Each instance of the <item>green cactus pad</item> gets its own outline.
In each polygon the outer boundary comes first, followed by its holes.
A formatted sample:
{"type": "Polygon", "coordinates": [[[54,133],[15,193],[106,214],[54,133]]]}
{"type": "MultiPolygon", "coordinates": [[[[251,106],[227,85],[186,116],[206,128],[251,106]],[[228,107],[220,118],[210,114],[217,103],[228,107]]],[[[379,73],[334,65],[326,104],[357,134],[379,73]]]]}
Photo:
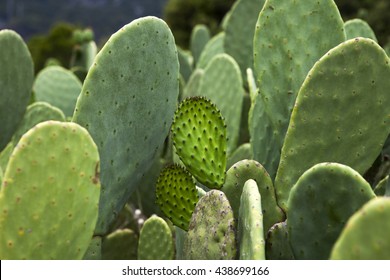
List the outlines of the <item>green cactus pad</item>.
{"type": "Polygon", "coordinates": [[[253,158],[251,143],[245,143],[241,145],[228,157],[227,166],[229,169],[236,163],[242,160],[246,160],[245,159],[249,160],[253,158]]]}
{"type": "Polygon", "coordinates": [[[259,14],[264,4],[265,0],[237,0],[230,11],[230,16],[226,23],[225,30],[224,48],[227,54],[231,55],[237,62],[240,67],[243,78],[245,75],[246,69],[253,67],[253,41],[255,29],[259,14]]]}
{"type": "Polygon", "coordinates": [[[387,176],[381,180],[375,187],[374,189],[374,193],[378,196],[384,196],[386,192],[386,189],[389,184],[389,176],[387,176]]]}
{"type": "Polygon", "coordinates": [[[37,125],[22,137],[13,152],[4,175],[0,197],[0,259],[82,259],[90,243],[97,220],[100,188],[99,175],[99,157],[96,145],[85,129],[76,124],[52,121],[48,121],[37,125]]]}
{"type": "Polygon", "coordinates": [[[52,66],[44,68],[41,72],[39,72],[34,82],[33,89],[37,101],[41,101],[46,102],[62,110],[66,116],[72,116],[73,114],[77,99],[81,91],[82,85],[80,81],[71,71],[59,66],[52,66]]]}
{"type": "Polygon", "coordinates": [[[202,52],[198,62],[196,66],[196,68],[204,69],[212,59],[215,55],[221,54],[225,52],[223,44],[224,42],[225,34],[224,32],[220,32],[209,40],[202,52]]]}
{"type": "Polygon", "coordinates": [[[84,255],[83,260],[101,260],[102,258],[101,248],[102,242],[102,238],[97,236],[91,240],[91,241],[87,250],[84,255]]]}
{"type": "Polygon", "coordinates": [[[178,227],[175,227],[175,244],[176,260],[184,260],[184,245],[187,233],[187,232],[182,229],[178,227]]]}
{"type": "Polygon", "coordinates": [[[8,144],[3,150],[0,154],[0,166],[4,172],[6,168],[10,157],[14,148],[15,144],[12,141],[8,143],[8,144]]]}
{"type": "Polygon", "coordinates": [[[192,217],[185,242],[184,249],[185,259],[192,260],[204,259],[205,260],[228,260],[235,259],[237,251],[236,244],[236,238],[235,234],[236,228],[232,210],[230,206],[229,202],[223,192],[216,190],[212,190],[199,200],[192,217]]]}
{"type": "Polygon", "coordinates": [[[172,260],[174,257],[174,247],[172,234],[171,230],[166,222],[161,218],[157,216],[153,216],[146,220],[141,230],[139,239],[138,250],[138,260],[172,260]]]}
{"type": "Polygon", "coordinates": [[[180,72],[183,77],[185,81],[188,81],[190,76],[191,76],[193,70],[192,69],[192,64],[193,59],[190,53],[181,49],[180,47],[177,47],[178,56],[178,60],[180,65],[180,72]]]}
{"type": "Polygon", "coordinates": [[[333,248],[330,258],[338,260],[342,259],[347,260],[390,260],[390,243],[389,239],[390,225],[390,198],[377,198],[370,201],[366,204],[356,213],[349,219],[341,234],[333,248]]]}
{"type": "Polygon", "coordinates": [[[10,140],[22,119],[27,106],[30,100],[34,75],[34,68],[32,59],[28,49],[22,38],[18,34],[11,30],[0,30],[0,86],[0,119],[2,123],[0,127],[0,151],[3,150],[10,140]]]}
{"type": "Polygon", "coordinates": [[[295,258],[293,254],[289,239],[288,231],[287,226],[287,220],[276,224],[271,227],[267,234],[266,245],[266,260],[294,260],[295,258]]]}
{"type": "Polygon", "coordinates": [[[257,95],[258,94],[258,90],[256,82],[253,71],[251,68],[249,68],[246,70],[247,76],[247,80],[249,92],[250,97],[251,101],[251,103],[254,103],[257,95]]]}
{"type": "Polygon", "coordinates": [[[259,16],[254,37],[254,70],[260,94],[258,95],[254,104],[252,120],[254,128],[251,134],[255,160],[259,161],[268,171],[270,175],[274,180],[277,169],[281,150],[291,114],[297,94],[307,74],[317,60],[332,48],[345,40],[344,23],[333,0],[303,0],[291,1],[267,0],[259,16]],[[263,110],[270,120],[264,121],[263,110]],[[269,134],[268,125],[271,129],[271,136],[263,137],[269,134]]]}
{"type": "Polygon", "coordinates": [[[191,33],[190,42],[190,47],[192,55],[194,60],[195,65],[198,61],[205,46],[210,39],[210,31],[206,25],[202,24],[196,24],[191,33]]]}
{"type": "Polygon", "coordinates": [[[245,182],[241,196],[239,212],[238,227],[239,259],[244,260],[265,260],[265,245],[263,223],[263,216],[261,204],[261,198],[257,184],[254,180],[251,179],[245,182]]]}
{"type": "Polygon", "coordinates": [[[373,41],[369,39],[361,38],[347,41],[332,49],[318,61],[308,75],[299,93],[293,112],[283,148],[281,154],[281,158],[275,184],[279,205],[285,209],[291,187],[304,172],[315,164],[323,162],[336,162],[347,165],[362,174],[371,166],[379,154],[390,131],[389,120],[390,96],[388,92],[390,85],[390,60],[382,49],[373,41]]]}
{"type": "Polygon", "coordinates": [[[171,220],[173,224],[187,231],[190,220],[196,204],[199,199],[195,183],[190,173],[180,166],[178,165],[171,165],[162,170],[158,179],[156,189],[156,204],[158,204],[163,213],[171,220]]]}
{"type": "Polygon", "coordinates": [[[226,194],[234,213],[236,220],[239,216],[240,200],[245,182],[250,179],[252,179],[256,182],[259,189],[259,193],[261,194],[261,204],[264,217],[264,236],[272,225],[283,220],[284,218],[284,214],[277,204],[274,187],[271,179],[269,175],[262,165],[253,160],[243,160],[236,163],[227,171],[225,184],[221,190],[226,194]]]}
{"type": "Polygon", "coordinates": [[[233,58],[226,54],[221,54],[214,57],[206,67],[199,86],[199,94],[208,98],[221,110],[221,114],[225,119],[227,127],[228,147],[228,152],[234,150],[237,146],[239,136],[242,107],[244,96],[243,84],[239,67],[233,58]]]}
{"type": "Polygon", "coordinates": [[[109,226],[128,199],[152,164],[155,156],[168,134],[176,107],[179,93],[179,65],[173,36],[168,26],[161,20],[154,17],[145,17],[134,21],[122,28],[111,37],[96,57],[94,64],[89,71],[84,83],[83,88],[77,103],[73,120],[87,128],[98,146],[101,159],[101,171],[102,192],[99,208],[99,219],[95,234],[104,234],[109,226]]]}
{"type": "Polygon", "coordinates": [[[352,39],[358,37],[362,37],[371,39],[375,41],[376,42],[378,42],[374,32],[370,26],[369,27],[368,23],[363,20],[359,19],[353,19],[345,22],[344,27],[346,35],[346,40],[352,39]]]}
{"type": "Polygon", "coordinates": [[[287,220],[288,218],[288,229],[290,240],[294,255],[298,259],[328,259],[333,245],[350,216],[354,213],[364,204],[375,196],[369,184],[355,171],[347,166],[335,163],[322,163],[314,166],[304,173],[299,179],[292,189],[288,205],[287,220]]]}
{"type": "Polygon", "coordinates": [[[65,116],[63,112],[59,109],[45,102],[35,102],[27,107],[25,114],[16,131],[13,136],[12,141],[15,145],[19,141],[23,134],[33,127],[37,124],[46,121],[50,120],[57,121],[65,121],[65,116]]]}
{"type": "Polygon", "coordinates": [[[215,105],[205,98],[201,97],[194,97],[183,100],[175,114],[175,118],[171,130],[176,151],[182,161],[190,173],[201,183],[210,188],[220,188],[223,184],[225,178],[226,158],[226,129],[223,118],[215,105]]]}
{"type": "Polygon", "coordinates": [[[200,96],[201,96],[201,93],[199,91],[200,81],[201,81],[204,74],[204,70],[202,69],[196,69],[191,75],[184,89],[183,98],[184,99],[189,97],[200,96]]]}
{"type": "Polygon", "coordinates": [[[102,241],[102,260],[137,260],[138,238],[137,234],[133,231],[129,229],[118,229],[105,237],[102,241]]]}

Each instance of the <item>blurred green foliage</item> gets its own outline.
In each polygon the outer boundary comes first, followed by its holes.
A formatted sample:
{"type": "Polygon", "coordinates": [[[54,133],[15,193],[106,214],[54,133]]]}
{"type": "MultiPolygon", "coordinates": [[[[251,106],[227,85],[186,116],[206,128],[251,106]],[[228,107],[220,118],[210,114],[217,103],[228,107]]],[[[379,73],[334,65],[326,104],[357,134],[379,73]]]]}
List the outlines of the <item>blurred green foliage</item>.
{"type": "Polygon", "coordinates": [[[207,25],[211,31],[212,34],[216,34],[220,29],[220,23],[224,16],[236,0],[169,0],[166,5],[164,11],[164,18],[172,30],[177,44],[183,48],[188,49],[189,41],[192,29],[196,24],[201,23],[207,25]]]}

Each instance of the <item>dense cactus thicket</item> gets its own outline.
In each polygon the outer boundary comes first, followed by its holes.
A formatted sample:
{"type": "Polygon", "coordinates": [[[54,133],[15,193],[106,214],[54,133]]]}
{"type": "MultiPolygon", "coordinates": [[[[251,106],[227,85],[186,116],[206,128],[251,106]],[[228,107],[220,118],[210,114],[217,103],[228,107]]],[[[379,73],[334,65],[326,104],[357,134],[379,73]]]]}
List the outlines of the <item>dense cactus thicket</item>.
{"type": "Polygon", "coordinates": [[[390,59],[370,26],[362,18],[343,21],[334,0],[300,0],[296,1],[262,0],[237,0],[224,18],[220,33],[214,36],[207,25],[196,25],[190,35],[190,52],[179,48],[167,23],[155,17],[146,17],[135,20],[114,33],[99,51],[90,30],[74,32],[74,38],[77,42],[68,69],[51,62],[34,77],[34,66],[29,51],[21,37],[12,30],[0,30],[0,116],[4,120],[0,135],[0,259],[241,259],[245,260],[288,259],[390,259],[390,148],[390,59]]]}

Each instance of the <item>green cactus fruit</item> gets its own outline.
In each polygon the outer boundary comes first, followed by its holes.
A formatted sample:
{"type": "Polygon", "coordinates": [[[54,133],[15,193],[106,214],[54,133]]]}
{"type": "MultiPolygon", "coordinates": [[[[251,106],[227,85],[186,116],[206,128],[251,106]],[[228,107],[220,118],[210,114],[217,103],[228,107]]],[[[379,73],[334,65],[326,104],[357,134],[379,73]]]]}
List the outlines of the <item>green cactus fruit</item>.
{"type": "Polygon", "coordinates": [[[225,52],[223,44],[224,44],[225,32],[221,32],[216,35],[210,39],[204,48],[200,56],[200,57],[196,66],[197,69],[204,69],[212,59],[215,55],[221,54],[225,52]]]}
{"type": "Polygon", "coordinates": [[[210,36],[210,31],[206,25],[202,24],[197,24],[192,30],[190,40],[190,48],[194,61],[195,65],[198,61],[205,46],[210,39],[211,35],[210,36]]]}
{"type": "Polygon", "coordinates": [[[225,183],[221,190],[226,194],[234,213],[234,216],[237,220],[239,216],[240,199],[244,185],[247,180],[252,179],[256,182],[259,189],[259,193],[261,194],[261,204],[264,217],[263,216],[264,224],[264,236],[272,225],[276,223],[284,220],[284,214],[277,204],[274,187],[271,178],[265,169],[257,162],[253,160],[243,160],[236,163],[227,171],[225,183]]]}
{"type": "Polygon", "coordinates": [[[39,72],[34,82],[33,89],[37,101],[41,101],[46,102],[62,110],[67,117],[72,116],[73,114],[76,102],[81,90],[82,85],[80,81],[71,71],[59,66],[51,66],[45,68],[39,72]]]}
{"type": "Polygon", "coordinates": [[[190,97],[197,96],[201,96],[201,94],[199,90],[200,82],[201,81],[204,74],[204,70],[202,69],[195,69],[193,73],[191,75],[184,89],[183,95],[183,99],[190,97]]]}
{"type": "Polygon", "coordinates": [[[166,222],[161,218],[157,216],[153,216],[146,220],[141,230],[139,239],[138,248],[138,260],[174,260],[174,247],[172,234],[171,230],[166,222]]]}
{"type": "Polygon", "coordinates": [[[76,106],[73,121],[87,128],[98,146],[101,159],[101,171],[102,192],[99,208],[99,219],[95,234],[104,234],[109,226],[128,199],[152,164],[155,156],[167,137],[177,103],[179,91],[179,65],[173,35],[165,22],[154,17],[145,17],[134,21],[122,28],[111,37],[96,57],[94,64],[89,71],[76,106]]]}
{"type": "Polygon", "coordinates": [[[187,232],[182,229],[178,227],[175,227],[175,246],[176,256],[176,260],[184,260],[184,245],[187,233],[187,232]]]}
{"type": "Polygon", "coordinates": [[[19,124],[22,119],[27,106],[30,100],[34,76],[34,68],[32,59],[29,50],[21,37],[13,31],[9,30],[0,30],[0,83],[1,87],[0,92],[0,119],[2,122],[0,129],[0,150],[4,149],[11,139],[19,124]]]}
{"type": "Polygon", "coordinates": [[[259,16],[254,37],[254,70],[259,90],[253,110],[251,134],[254,153],[254,159],[261,163],[268,171],[272,179],[275,178],[280,156],[280,151],[282,147],[292,111],[298,91],[309,71],[317,60],[332,48],[345,40],[344,23],[333,0],[305,0],[289,1],[267,0],[259,16]],[[264,121],[263,113],[268,115],[268,120],[264,121]],[[268,136],[270,128],[272,136],[268,136]],[[310,44],[305,43],[309,40],[310,44]]]}
{"type": "Polygon", "coordinates": [[[358,37],[362,37],[371,39],[375,41],[376,42],[378,42],[374,32],[371,27],[370,27],[366,21],[359,19],[352,19],[345,22],[344,27],[346,35],[346,40],[352,39],[358,37]]]}
{"type": "Polygon", "coordinates": [[[226,161],[226,129],[224,121],[219,111],[214,104],[207,99],[202,97],[192,97],[183,101],[176,112],[173,124],[171,130],[176,151],[182,161],[188,170],[200,183],[205,185],[210,188],[219,188],[223,185],[225,177],[226,161]]]}
{"type": "Polygon", "coordinates": [[[13,152],[4,175],[0,197],[0,259],[81,259],[89,246],[97,220],[100,189],[99,174],[99,156],[97,148],[87,131],[78,124],[53,121],[48,121],[39,124],[23,135],[13,152]]]}
{"type": "Polygon", "coordinates": [[[84,255],[83,260],[101,260],[102,258],[101,246],[102,244],[102,238],[98,236],[97,236],[93,238],[92,239],[87,250],[84,255]]]}
{"type": "Polygon", "coordinates": [[[263,216],[261,204],[261,198],[257,184],[254,180],[250,179],[245,182],[241,196],[240,203],[238,225],[238,231],[239,257],[242,260],[265,260],[265,245],[263,223],[263,216]]]}
{"type": "Polygon", "coordinates": [[[378,196],[385,196],[387,186],[389,183],[389,175],[384,178],[376,185],[374,189],[374,193],[378,196]]]}
{"type": "Polygon", "coordinates": [[[177,46],[178,58],[178,59],[180,66],[180,72],[183,77],[185,81],[188,81],[191,75],[193,70],[192,71],[193,65],[192,67],[193,62],[193,58],[192,56],[189,52],[184,50],[177,46]]]}
{"type": "Polygon", "coordinates": [[[290,240],[294,255],[298,259],[328,259],[333,245],[350,216],[369,200],[375,197],[370,185],[355,171],[347,166],[336,163],[321,163],[312,167],[302,175],[292,189],[288,205],[287,220],[288,218],[288,229],[290,240]]]}
{"type": "Polygon", "coordinates": [[[293,254],[289,239],[288,231],[287,226],[287,220],[276,224],[271,227],[267,234],[266,245],[266,260],[294,260],[295,258],[293,254]]]}
{"type": "Polygon", "coordinates": [[[264,4],[265,0],[237,0],[230,11],[230,16],[224,29],[225,31],[224,48],[227,54],[231,55],[237,62],[240,67],[242,75],[244,78],[247,68],[253,67],[253,41],[257,20],[260,12],[264,4]]]}
{"type": "Polygon", "coordinates": [[[281,154],[281,159],[275,182],[275,186],[279,205],[285,209],[291,187],[304,172],[315,164],[323,162],[336,162],[347,165],[362,174],[371,166],[379,154],[390,131],[389,118],[390,97],[388,93],[390,86],[390,60],[382,49],[373,41],[369,39],[361,38],[347,41],[332,49],[318,61],[308,75],[299,93],[293,112],[283,148],[281,154]]]}
{"type": "Polygon", "coordinates": [[[199,92],[204,96],[208,98],[220,109],[222,114],[226,121],[227,127],[228,149],[228,153],[234,150],[237,146],[240,130],[241,114],[244,95],[243,84],[239,67],[232,57],[226,54],[221,54],[214,57],[210,63],[206,67],[199,86],[199,92]]]}
{"type": "Polygon", "coordinates": [[[347,223],[332,250],[330,258],[337,260],[352,260],[390,260],[390,243],[389,239],[390,225],[390,199],[381,197],[371,200],[350,218],[347,223]]]}
{"type": "Polygon", "coordinates": [[[163,213],[170,219],[173,224],[187,231],[190,220],[196,204],[199,199],[195,183],[190,173],[182,167],[178,165],[171,165],[162,170],[157,181],[156,190],[156,204],[158,204],[163,213]]]}
{"type": "Polygon", "coordinates": [[[191,220],[184,246],[184,258],[190,260],[196,260],[200,259],[207,260],[228,260],[235,259],[237,252],[235,231],[236,233],[236,227],[233,213],[228,200],[223,192],[216,190],[212,190],[201,198],[197,204],[191,220]]]}
{"type": "Polygon", "coordinates": [[[18,127],[12,138],[12,142],[16,145],[22,136],[24,134],[30,129],[39,123],[50,120],[56,121],[60,121],[65,122],[65,115],[60,109],[50,105],[49,103],[43,102],[35,102],[27,107],[26,111],[23,118],[18,127]]]}
{"type": "Polygon", "coordinates": [[[228,157],[227,164],[227,168],[229,169],[236,163],[242,160],[246,160],[245,159],[249,160],[253,158],[251,144],[249,143],[245,143],[240,146],[228,157]]]}
{"type": "Polygon", "coordinates": [[[102,243],[102,260],[137,260],[138,238],[136,233],[130,229],[119,229],[109,234],[103,238],[102,243]]]}

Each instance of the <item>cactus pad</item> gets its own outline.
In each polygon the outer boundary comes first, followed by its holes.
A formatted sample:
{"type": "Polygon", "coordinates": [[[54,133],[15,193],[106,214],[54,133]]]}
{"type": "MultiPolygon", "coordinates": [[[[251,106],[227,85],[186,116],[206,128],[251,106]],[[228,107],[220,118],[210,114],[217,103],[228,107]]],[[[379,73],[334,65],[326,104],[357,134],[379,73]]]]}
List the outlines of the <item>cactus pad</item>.
{"type": "Polygon", "coordinates": [[[204,69],[212,59],[215,55],[221,54],[225,52],[223,44],[224,42],[225,34],[224,32],[220,32],[220,33],[211,38],[205,46],[202,52],[198,62],[196,66],[196,68],[204,69]]]}
{"type": "Polygon", "coordinates": [[[157,216],[153,216],[146,220],[141,230],[139,239],[138,250],[138,260],[172,260],[174,257],[174,247],[172,234],[171,230],[166,222],[161,218],[157,216]]]}
{"type": "Polygon", "coordinates": [[[198,97],[194,97],[183,100],[175,114],[175,118],[172,127],[172,132],[174,144],[178,155],[190,173],[201,183],[210,188],[220,188],[225,180],[226,157],[226,129],[223,118],[215,105],[205,98],[198,97]]]}
{"type": "Polygon", "coordinates": [[[9,30],[0,30],[0,86],[0,119],[2,123],[0,127],[0,152],[8,144],[22,118],[30,99],[34,75],[34,70],[32,58],[26,45],[21,37],[13,31],[9,30]]]}
{"type": "Polygon", "coordinates": [[[241,260],[265,260],[265,245],[263,223],[263,215],[261,205],[261,197],[256,182],[251,179],[245,182],[241,196],[241,201],[239,210],[238,231],[239,254],[241,260]]]}
{"type": "Polygon", "coordinates": [[[288,231],[287,226],[287,220],[276,224],[271,227],[267,234],[266,245],[266,260],[291,260],[295,259],[292,250],[289,239],[288,231]]]}
{"type": "Polygon", "coordinates": [[[190,47],[192,55],[194,60],[194,64],[196,64],[197,63],[204,48],[207,43],[210,39],[210,31],[206,25],[202,24],[197,24],[193,29],[191,34],[190,41],[190,47]]]}
{"type": "Polygon", "coordinates": [[[371,39],[377,42],[377,39],[375,34],[371,27],[368,24],[368,23],[363,20],[359,19],[353,19],[345,22],[344,27],[346,34],[346,38],[347,40],[352,39],[358,37],[362,37],[371,39]]]}
{"type": "Polygon", "coordinates": [[[102,241],[102,260],[137,260],[137,255],[138,239],[137,234],[133,231],[129,229],[118,229],[105,237],[102,241]]]}
{"type": "Polygon", "coordinates": [[[229,202],[223,192],[216,190],[212,190],[199,200],[192,217],[185,242],[184,249],[185,259],[194,260],[200,259],[219,260],[228,260],[235,259],[237,251],[236,246],[236,238],[235,234],[236,228],[232,210],[230,206],[229,202]]]}
{"type": "Polygon", "coordinates": [[[390,243],[389,239],[390,225],[390,198],[376,198],[367,203],[349,219],[340,236],[334,246],[330,257],[331,259],[358,260],[390,260],[390,243]]]}
{"type": "Polygon", "coordinates": [[[288,218],[288,229],[290,240],[294,255],[298,259],[328,259],[333,245],[349,218],[354,213],[364,204],[375,196],[369,184],[355,171],[349,167],[335,163],[322,163],[316,165],[304,173],[299,179],[292,189],[288,205],[287,220],[288,218]]]}
{"type": "Polygon", "coordinates": [[[179,91],[179,66],[176,48],[173,36],[167,24],[161,20],[154,17],[146,17],[135,20],[122,28],[112,36],[98,54],[93,65],[90,69],[86,78],[79,98],[76,107],[73,121],[80,124],[88,130],[97,144],[101,158],[101,171],[102,193],[99,208],[99,219],[95,234],[104,234],[109,226],[126,202],[152,164],[155,156],[168,134],[177,103],[179,91]]]}
{"type": "Polygon", "coordinates": [[[252,179],[256,182],[259,189],[259,193],[261,194],[261,201],[262,211],[264,215],[264,236],[272,225],[283,220],[284,218],[284,214],[277,204],[274,187],[271,178],[265,169],[257,162],[253,160],[243,160],[236,163],[227,171],[225,184],[221,190],[226,194],[234,213],[236,220],[239,216],[240,199],[241,197],[243,188],[247,180],[252,179]]]}
{"type": "Polygon", "coordinates": [[[196,204],[199,199],[195,183],[190,173],[180,166],[178,165],[172,165],[162,170],[158,179],[156,189],[156,202],[160,207],[164,214],[171,220],[173,224],[187,231],[190,220],[196,204]]]}
{"type": "Polygon", "coordinates": [[[101,248],[102,242],[102,238],[98,236],[95,236],[91,241],[87,250],[84,255],[83,260],[100,260],[102,259],[101,248]]]}
{"type": "Polygon", "coordinates": [[[23,135],[13,152],[4,175],[0,197],[0,259],[81,259],[89,246],[97,220],[100,189],[99,174],[99,157],[96,145],[85,129],[76,124],[49,121],[39,124],[23,135]]]}
{"type": "Polygon", "coordinates": [[[278,201],[281,207],[285,209],[291,187],[304,172],[315,164],[323,162],[336,162],[347,165],[362,174],[371,166],[379,154],[390,131],[389,121],[390,96],[388,92],[390,85],[390,60],[382,49],[373,41],[369,39],[361,38],[347,41],[332,49],[318,61],[309,73],[299,93],[292,115],[291,120],[282,150],[280,163],[275,182],[278,201]]]}

